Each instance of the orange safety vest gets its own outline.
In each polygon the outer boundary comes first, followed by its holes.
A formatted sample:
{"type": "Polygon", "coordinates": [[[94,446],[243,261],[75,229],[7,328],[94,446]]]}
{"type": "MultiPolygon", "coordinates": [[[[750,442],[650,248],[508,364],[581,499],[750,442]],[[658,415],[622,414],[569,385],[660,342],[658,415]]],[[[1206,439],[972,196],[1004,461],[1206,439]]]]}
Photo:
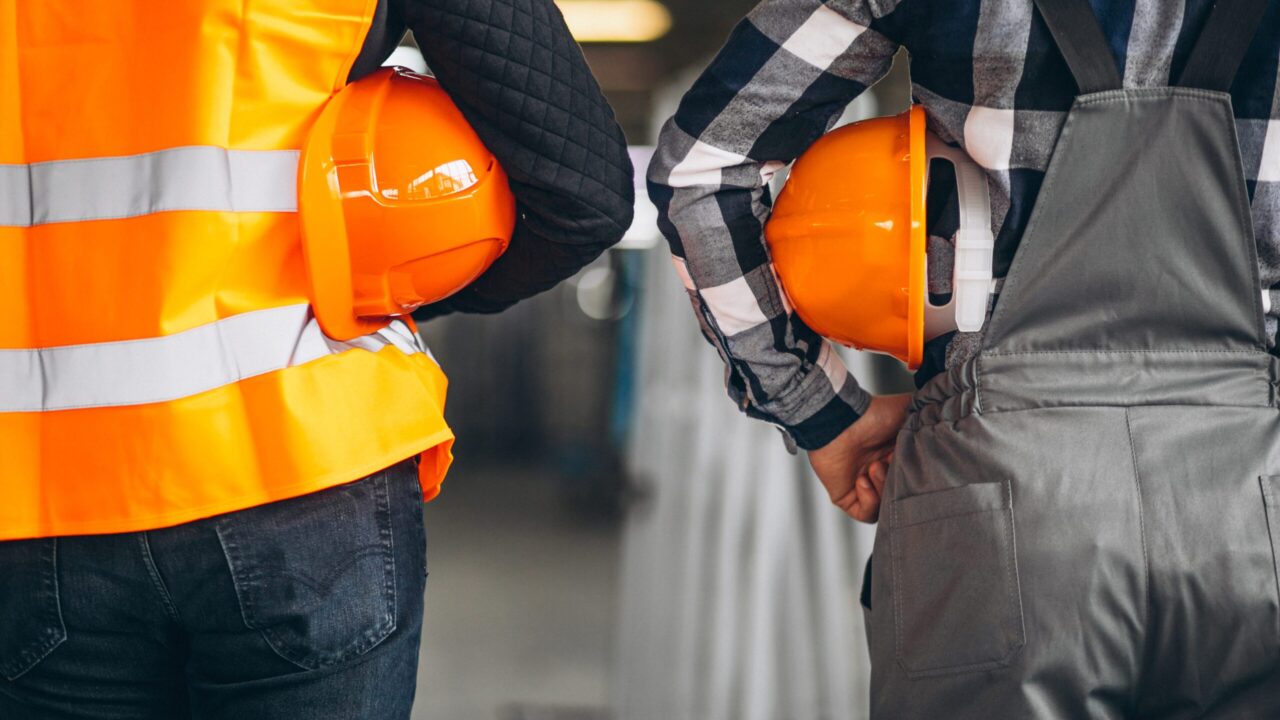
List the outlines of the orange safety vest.
{"type": "Polygon", "coordinates": [[[421,452],[424,495],[433,498],[451,459],[452,435],[442,417],[446,379],[409,324],[397,321],[371,335],[340,343],[323,335],[310,310],[298,229],[296,183],[299,148],[325,102],[344,85],[370,25],[377,0],[206,0],[81,2],[0,0],[0,539],[133,531],[168,526],[299,495],[351,481],[421,452]]]}

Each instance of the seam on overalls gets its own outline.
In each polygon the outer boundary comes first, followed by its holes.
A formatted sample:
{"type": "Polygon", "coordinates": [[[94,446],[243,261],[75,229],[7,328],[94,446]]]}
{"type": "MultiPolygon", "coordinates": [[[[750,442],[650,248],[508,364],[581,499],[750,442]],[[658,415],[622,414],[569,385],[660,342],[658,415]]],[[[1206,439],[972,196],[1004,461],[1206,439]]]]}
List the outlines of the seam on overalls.
{"type": "MultiPolygon", "coordinates": [[[[890,544],[889,552],[890,569],[892,580],[890,592],[893,599],[894,647],[894,661],[905,671],[901,653],[902,643],[902,617],[901,604],[902,588],[897,557],[899,550],[897,543],[899,539],[894,532],[888,532],[886,536],[890,544]]],[[[898,527],[898,507],[896,502],[890,502],[890,531],[898,527]]]]}
{"type": "Polygon", "coordinates": [[[1132,429],[1130,409],[1125,409],[1125,419],[1128,443],[1131,451],[1132,467],[1137,498],[1138,523],[1143,563],[1143,594],[1144,627],[1142,647],[1143,647],[1137,681],[1134,685],[1134,702],[1136,708],[1139,692],[1142,687],[1147,643],[1145,629],[1151,619],[1151,572],[1147,549],[1145,521],[1144,515],[1141,476],[1132,429]]]}
{"type": "Polygon", "coordinates": [[[901,432],[914,434],[944,424],[955,426],[957,422],[979,414],[990,417],[1020,413],[1035,412],[1053,409],[1128,409],[1135,407],[1184,408],[1201,408],[1205,407],[1247,409],[1253,410],[1267,408],[1280,409],[1280,387],[1270,384],[1272,395],[1270,401],[1265,404],[1248,404],[1213,402],[1192,403],[1181,400],[1173,401],[1161,401],[1150,399],[1137,399],[1120,402],[1107,403],[1096,401],[1087,401],[1076,403],[1065,402],[1051,405],[988,409],[981,412],[966,413],[956,418],[932,419],[922,419],[921,414],[911,415],[901,432]]]}
{"type": "Polygon", "coordinates": [[[1247,230],[1248,274],[1253,311],[1256,336],[1256,348],[1263,353],[1270,354],[1266,329],[1266,314],[1262,300],[1263,287],[1261,278],[1257,231],[1254,225],[1243,162],[1235,119],[1229,98],[1226,110],[1231,141],[1236,150],[1235,157],[1241,164],[1238,192],[1233,193],[1236,199],[1237,222],[1247,230]]]}
{"type": "Polygon", "coordinates": [[[983,398],[983,389],[984,385],[985,371],[983,367],[987,353],[981,349],[974,361],[974,381],[975,413],[979,415],[985,414],[985,406],[983,398]]]}
{"type": "Polygon", "coordinates": [[[987,353],[987,357],[1011,357],[1041,355],[1142,355],[1160,356],[1167,355],[1203,355],[1226,356],[1248,356],[1271,355],[1267,352],[1255,349],[1227,350],[1208,349],[1204,350],[1190,349],[1161,349],[1157,350],[1141,349],[1129,350],[1093,348],[1089,349],[1065,350],[998,351],[987,353]]]}
{"type": "Polygon", "coordinates": [[[151,549],[147,532],[140,532],[138,537],[142,552],[142,559],[154,587],[157,591],[166,613],[172,620],[180,622],[181,618],[172,599],[171,595],[164,582],[158,570],[151,549]]]}
{"type": "MultiPolygon", "coordinates": [[[[961,407],[961,419],[971,414],[980,416],[984,413],[982,393],[981,371],[983,358],[980,351],[970,367],[962,369],[962,373],[968,375],[969,385],[973,392],[973,402],[969,413],[965,413],[963,403],[961,407]]],[[[962,381],[960,385],[959,396],[967,392],[962,381]]]]}
{"type": "Polygon", "coordinates": [[[1080,107],[1107,103],[1118,98],[1123,98],[1137,100],[1158,100],[1170,97],[1185,97],[1199,100],[1218,101],[1224,98],[1231,98],[1228,93],[1200,88],[1171,86],[1165,87],[1115,89],[1082,95],[1077,97],[1075,104],[1080,107]]]}
{"type": "MultiPolygon", "coordinates": [[[[1268,476],[1259,476],[1259,482],[1264,500],[1264,511],[1268,534],[1268,538],[1271,545],[1273,566],[1276,562],[1277,536],[1276,528],[1277,520],[1275,516],[1277,508],[1273,495],[1268,484],[1268,476]]],[[[1278,596],[1280,596],[1280,573],[1276,575],[1276,587],[1278,596]]]]}
{"type": "Polygon", "coordinates": [[[1004,658],[1004,662],[1009,662],[1026,646],[1026,634],[1025,611],[1022,599],[1020,575],[1017,568],[1017,536],[1012,484],[1011,480],[1004,480],[1003,485],[1006,506],[1002,513],[1002,519],[1007,519],[1009,548],[1005,558],[1006,572],[1008,576],[1007,587],[1010,598],[1011,609],[1016,608],[1018,627],[1018,640],[1016,644],[1004,658]]]}

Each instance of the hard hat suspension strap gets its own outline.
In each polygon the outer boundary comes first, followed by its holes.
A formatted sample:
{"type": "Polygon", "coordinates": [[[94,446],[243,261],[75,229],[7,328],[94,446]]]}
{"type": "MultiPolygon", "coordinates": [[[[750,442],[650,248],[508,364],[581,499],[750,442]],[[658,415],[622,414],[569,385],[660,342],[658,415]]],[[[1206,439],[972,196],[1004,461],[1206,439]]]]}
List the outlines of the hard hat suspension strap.
{"type": "Polygon", "coordinates": [[[994,237],[991,225],[990,200],[986,178],[982,168],[960,149],[949,146],[930,133],[926,138],[927,157],[947,160],[954,166],[959,210],[959,228],[956,235],[953,272],[952,299],[947,305],[940,307],[925,303],[925,339],[929,340],[951,331],[978,332],[985,322],[993,275],[993,259],[994,237]]]}

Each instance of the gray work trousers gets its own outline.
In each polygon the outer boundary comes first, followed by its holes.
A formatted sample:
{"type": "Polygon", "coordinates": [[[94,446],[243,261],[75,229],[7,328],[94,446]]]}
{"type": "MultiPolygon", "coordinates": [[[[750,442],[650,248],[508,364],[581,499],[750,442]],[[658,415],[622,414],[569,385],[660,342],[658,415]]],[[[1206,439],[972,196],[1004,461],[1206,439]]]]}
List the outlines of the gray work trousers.
{"type": "Polygon", "coordinates": [[[1078,98],[1064,126],[1042,190],[977,357],[936,378],[917,395],[888,477],[875,546],[867,613],[874,718],[1280,718],[1280,605],[1274,540],[1280,536],[1280,362],[1266,350],[1254,238],[1228,94],[1193,88],[1103,91],[1078,98]]]}

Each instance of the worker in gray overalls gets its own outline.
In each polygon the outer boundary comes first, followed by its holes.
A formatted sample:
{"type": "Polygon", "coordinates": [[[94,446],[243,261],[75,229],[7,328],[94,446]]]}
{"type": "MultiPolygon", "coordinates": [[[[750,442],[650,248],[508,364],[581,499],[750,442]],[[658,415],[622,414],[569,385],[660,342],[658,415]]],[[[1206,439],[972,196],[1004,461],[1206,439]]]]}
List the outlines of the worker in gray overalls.
{"type": "Polygon", "coordinates": [[[889,472],[876,540],[867,616],[872,663],[873,718],[1280,718],[1280,621],[1274,539],[1280,534],[1280,417],[1277,405],[1278,360],[1267,352],[1255,240],[1228,89],[1266,2],[1219,1],[1175,87],[1125,90],[1088,0],[1036,0],[1080,90],[1060,135],[1038,200],[976,358],[937,378],[915,397],[889,472]]]}

